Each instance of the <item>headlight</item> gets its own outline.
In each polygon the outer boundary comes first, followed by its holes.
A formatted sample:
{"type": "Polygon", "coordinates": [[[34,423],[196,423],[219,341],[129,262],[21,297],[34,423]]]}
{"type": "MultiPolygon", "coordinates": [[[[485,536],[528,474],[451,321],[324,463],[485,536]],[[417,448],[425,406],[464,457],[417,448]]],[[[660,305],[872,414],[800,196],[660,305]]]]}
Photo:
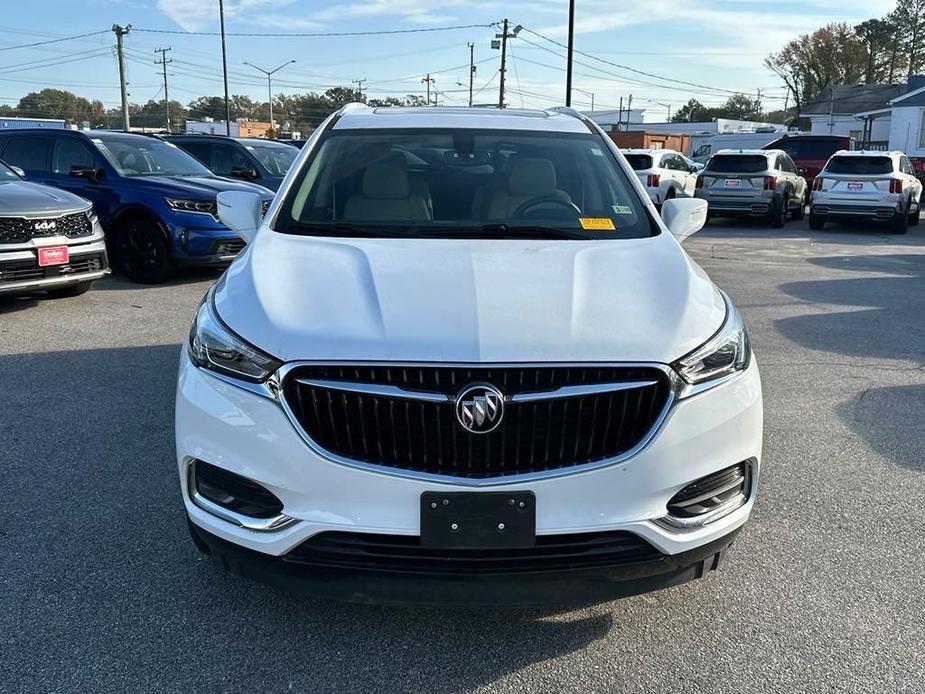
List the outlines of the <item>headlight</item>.
{"type": "Polygon", "coordinates": [[[751,352],[748,335],[739,315],[728,298],[723,294],[726,305],[726,319],[720,330],[703,345],[672,365],[685,382],[692,385],[719,378],[747,368],[750,362],[751,352]]]}
{"type": "Polygon", "coordinates": [[[189,354],[191,359],[197,366],[230,376],[252,382],[262,382],[278,369],[281,363],[243,340],[224,325],[215,310],[211,290],[199,308],[190,332],[189,345],[189,354]]]}
{"type": "Polygon", "coordinates": [[[169,207],[175,210],[181,211],[207,213],[215,216],[217,213],[217,205],[215,200],[199,200],[172,198],[167,197],[165,200],[169,207]]]}

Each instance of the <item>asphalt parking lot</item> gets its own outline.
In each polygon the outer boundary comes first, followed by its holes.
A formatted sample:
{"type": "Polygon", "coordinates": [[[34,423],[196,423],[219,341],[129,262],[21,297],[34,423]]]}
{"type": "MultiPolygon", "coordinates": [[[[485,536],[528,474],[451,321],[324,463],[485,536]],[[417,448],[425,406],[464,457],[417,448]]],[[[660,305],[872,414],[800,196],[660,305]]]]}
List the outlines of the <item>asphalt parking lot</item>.
{"type": "Polygon", "coordinates": [[[834,227],[810,234],[803,223],[790,223],[783,231],[718,222],[691,239],[685,246],[738,305],[749,327],[764,379],[766,428],[762,483],[755,512],[719,572],[685,586],[576,611],[435,611],[310,602],[223,573],[195,551],[185,529],[173,454],[173,391],[177,358],[196,305],[216,273],[188,272],[169,285],[143,288],[111,277],[83,297],[61,300],[0,299],[0,389],[4,400],[0,529],[0,692],[192,691],[265,692],[423,691],[818,692],[826,691],[921,692],[925,686],[925,594],[922,590],[925,476],[925,226],[898,237],[873,228],[834,227]]]}

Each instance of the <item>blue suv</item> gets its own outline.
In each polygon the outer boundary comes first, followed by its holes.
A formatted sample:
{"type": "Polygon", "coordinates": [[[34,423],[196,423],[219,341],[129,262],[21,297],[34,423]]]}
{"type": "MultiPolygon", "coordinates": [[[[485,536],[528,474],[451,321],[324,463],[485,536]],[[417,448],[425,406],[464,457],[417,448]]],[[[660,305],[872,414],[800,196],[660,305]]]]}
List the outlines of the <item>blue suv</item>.
{"type": "Polygon", "coordinates": [[[162,283],[172,275],[177,266],[226,264],[243,248],[243,241],[218,220],[216,198],[218,191],[243,190],[260,193],[265,211],[272,199],[272,192],[258,185],[219,177],[177,146],[154,137],[116,132],[25,129],[0,133],[0,158],[24,170],[30,180],[67,190],[91,201],[105,231],[111,264],[136,282],[162,283]]]}

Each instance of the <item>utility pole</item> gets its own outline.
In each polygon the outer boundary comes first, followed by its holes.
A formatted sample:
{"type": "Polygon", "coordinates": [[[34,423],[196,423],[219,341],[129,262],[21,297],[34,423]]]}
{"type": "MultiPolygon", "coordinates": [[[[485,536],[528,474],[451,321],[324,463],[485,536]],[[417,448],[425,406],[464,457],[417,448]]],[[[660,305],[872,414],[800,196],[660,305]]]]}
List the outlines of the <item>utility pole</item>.
{"type": "Polygon", "coordinates": [[[618,115],[617,130],[619,131],[621,127],[622,123],[623,113],[623,98],[621,95],[619,102],[619,110],[618,115]]]}
{"type": "Polygon", "coordinates": [[[131,25],[122,26],[118,25],[113,25],[112,30],[115,33],[117,42],[117,52],[120,80],[122,120],[123,131],[128,132],[130,128],[130,124],[128,104],[128,96],[125,67],[123,37],[131,30],[131,25]]]}
{"type": "Polygon", "coordinates": [[[761,114],[761,89],[757,89],[756,112],[756,120],[760,120],[761,114]]]}
{"type": "Polygon", "coordinates": [[[505,83],[506,61],[506,46],[508,35],[508,18],[503,19],[503,27],[501,37],[501,51],[500,74],[499,99],[498,106],[500,110],[505,107],[504,103],[505,83]]]}
{"type": "Polygon", "coordinates": [[[473,84],[476,67],[474,63],[474,43],[468,43],[470,54],[469,79],[468,86],[469,84],[469,95],[468,104],[471,109],[473,103],[473,84]]]}
{"type": "Polygon", "coordinates": [[[632,116],[631,111],[632,113],[632,98],[633,100],[632,94],[628,95],[627,118],[627,130],[629,129],[628,127],[630,124],[630,120],[632,116]]]}
{"type": "Polygon", "coordinates": [[[275,129],[272,100],[273,96],[272,91],[272,75],[288,65],[297,62],[293,59],[286,62],[271,70],[266,70],[248,62],[243,63],[252,67],[253,67],[267,76],[268,82],[268,101],[270,124],[270,130],[275,134],[275,129]]]}
{"type": "Polygon", "coordinates": [[[228,81],[227,59],[225,33],[223,0],[219,0],[220,28],[221,37],[224,92],[225,117],[226,125],[226,135],[230,136],[231,131],[230,124],[230,107],[228,81]]]}
{"type": "Polygon", "coordinates": [[[170,133],[169,97],[168,92],[167,65],[174,61],[166,58],[166,53],[172,49],[171,47],[155,49],[155,53],[161,53],[161,60],[155,60],[155,64],[161,65],[163,69],[164,93],[164,107],[166,131],[170,133]]]}
{"type": "Polygon", "coordinates": [[[569,0],[568,37],[566,87],[566,98],[565,103],[566,107],[571,107],[572,75],[573,56],[574,46],[574,22],[575,4],[574,0],[569,0]]]}
{"type": "Polygon", "coordinates": [[[356,91],[356,95],[357,101],[362,102],[363,100],[363,84],[368,80],[365,78],[361,79],[353,80],[351,82],[357,85],[356,91]]]}
{"type": "Polygon", "coordinates": [[[431,77],[429,72],[421,81],[422,83],[426,83],[426,102],[427,106],[431,106],[431,98],[430,96],[431,92],[431,84],[435,82],[435,79],[431,77]]]}

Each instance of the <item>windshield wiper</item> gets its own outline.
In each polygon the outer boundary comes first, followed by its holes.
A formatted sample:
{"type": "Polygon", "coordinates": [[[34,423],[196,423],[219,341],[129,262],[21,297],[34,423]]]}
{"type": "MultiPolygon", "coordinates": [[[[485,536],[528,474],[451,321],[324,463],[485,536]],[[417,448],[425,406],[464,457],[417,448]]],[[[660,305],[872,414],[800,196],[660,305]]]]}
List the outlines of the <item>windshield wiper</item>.
{"type": "Polygon", "coordinates": [[[285,228],[286,233],[317,236],[344,237],[395,238],[407,238],[410,234],[402,233],[404,229],[400,227],[392,229],[359,226],[346,222],[290,222],[285,228]]]}
{"type": "Polygon", "coordinates": [[[477,227],[422,229],[418,230],[418,234],[422,236],[438,236],[446,238],[501,239],[554,239],[587,240],[589,238],[576,231],[571,231],[555,227],[535,225],[519,225],[515,226],[499,223],[482,225],[477,227]]]}

